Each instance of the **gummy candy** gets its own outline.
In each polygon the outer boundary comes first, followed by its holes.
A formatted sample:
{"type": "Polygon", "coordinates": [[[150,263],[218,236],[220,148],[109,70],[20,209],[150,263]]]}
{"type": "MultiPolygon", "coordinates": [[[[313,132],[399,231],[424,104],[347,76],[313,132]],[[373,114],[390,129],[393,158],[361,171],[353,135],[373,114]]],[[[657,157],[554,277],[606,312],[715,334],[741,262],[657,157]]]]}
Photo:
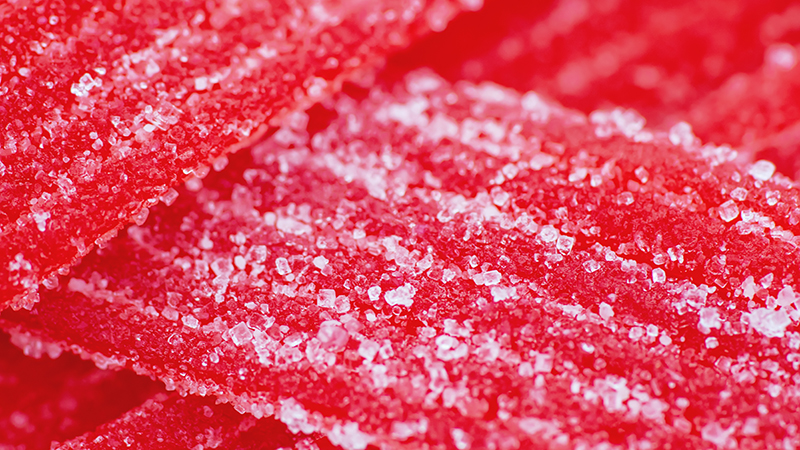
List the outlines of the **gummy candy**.
{"type": "Polygon", "coordinates": [[[284,425],[273,419],[256,419],[250,415],[242,415],[225,405],[215,405],[212,400],[195,397],[182,398],[176,394],[168,395],[160,394],[141,406],[126,413],[117,419],[102,426],[96,430],[52,448],[59,450],[90,449],[94,450],[127,448],[148,450],[163,449],[168,450],[180,448],[191,449],[205,448],[237,450],[257,449],[270,450],[282,448],[302,450],[334,449],[316,437],[303,437],[289,433],[284,425]]]}
{"type": "Polygon", "coordinates": [[[800,110],[795,99],[800,98],[800,68],[797,63],[800,53],[798,47],[783,43],[772,45],[767,49],[763,66],[754,73],[734,75],[720,88],[694,103],[684,117],[692,124],[698,137],[706,141],[731,144],[741,150],[743,154],[755,159],[763,158],[775,162],[777,170],[795,179],[800,176],[800,166],[797,156],[800,145],[800,110]]]}
{"type": "Polygon", "coordinates": [[[288,0],[275,2],[254,1],[187,1],[180,4],[150,0],[100,4],[41,0],[0,5],[0,233],[4,244],[0,253],[0,288],[5,306],[28,307],[34,302],[40,282],[55,284],[57,272],[63,272],[95,246],[104,244],[129,220],[141,224],[158,199],[169,205],[175,197],[174,185],[189,176],[202,176],[212,166],[225,166],[225,155],[255,140],[290,111],[306,108],[336,89],[347,78],[367,77],[388,51],[406,46],[410,38],[428,29],[441,29],[460,9],[480,7],[480,0],[439,0],[333,1],[288,0]]]}
{"type": "Polygon", "coordinates": [[[179,392],[216,397],[257,418],[274,415],[293,432],[324,433],[332,444],[348,449],[404,444],[465,448],[614,445],[693,448],[712,445],[758,448],[797,441],[794,380],[799,362],[798,299],[800,196],[794,185],[765,160],[741,170],[730,147],[702,144],[684,122],[663,133],[647,130],[643,118],[629,110],[596,111],[587,116],[552,104],[531,91],[523,95],[492,84],[448,83],[423,71],[409,75],[401,86],[371,89],[361,102],[345,96],[324,105],[336,115],[323,130],[309,135],[309,116],[296,113],[266,142],[231,158],[226,170],[190,181],[171,206],[156,206],[149,218],[83,261],[59,288],[46,292],[31,312],[5,312],[4,327],[25,330],[104,362],[109,359],[143,374],[154,375],[179,392]]]}
{"type": "MultiPolygon", "coordinates": [[[[637,109],[654,126],[673,116],[682,121],[694,103],[722,85],[734,74],[756,72],[770,46],[800,43],[796,25],[800,16],[798,5],[785,1],[760,2],[692,1],[559,0],[546,2],[529,2],[522,7],[509,0],[491,3],[481,13],[459,18],[444,33],[427,37],[391,60],[393,73],[402,73],[412,67],[429,66],[449,80],[490,80],[522,91],[533,90],[588,113],[598,108],[621,106],[637,109]],[[476,27],[487,27],[487,31],[475,33],[476,27]]],[[[703,121],[728,120],[732,112],[716,111],[722,113],[703,117],[703,121]]]]}
{"type": "MultiPolygon", "coordinates": [[[[130,209],[112,220],[121,225],[136,210],[135,224],[91,254],[64,279],[46,278],[43,302],[28,312],[4,312],[1,322],[28,354],[68,349],[104,368],[126,367],[163,381],[174,394],[162,395],[64,446],[68,448],[175,447],[259,448],[265,446],[384,448],[792,448],[799,445],[797,387],[800,377],[799,195],[796,184],[780,174],[795,175],[797,151],[796,62],[800,9],[788,2],[527,2],[497,0],[395,57],[374,88],[370,74],[347,73],[358,82],[334,101],[304,85],[300,96],[265,96],[287,106],[268,124],[282,127],[255,148],[209,163],[220,151],[199,146],[206,166],[187,167],[188,182],[161,195],[164,204],[130,209]],[[412,74],[396,85],[390,83],[418,65],[430,65],[450,79],[488,79],[533,92],[522,94],[491,84],[449,83],[425,71],[412,74]],[[556,106],[548,95],[587,114],[556,106]],[[320,100],[306,113],[291,113],[320,100]]],[[[413,16],[383,15],[387,28],[362,33],[379,37],[363,51],[381,54],[423,29],[441,30],[459,8],[475,9],[479,2],[413,3],[413,16]],[[379,41],[401,28],[402,39],[379,41]]],[[[175,80],[203,93],[195,123],[202,123],[210,101],[225,104],[212,138],[224,140],[225,125],[240,124],[238,96],[211,75],[227,63],[208,59],[175,80]]],[[[70,6],[75,17],[101,17],[101,25],[41,20],[40,27],[63,26],[66,40],[103,41],[92,33],[128,24],[151,17],[139,4],[126,4],[128,16],[107,15],[103,6],[70,6]]],[[[215,49],[214,30],[247,16],[233,3],[185,6],[219,12],[195,29],[204,55],[236,55],[236,50],[215,49]]],[[[0,73],[0,87],[15,86],[34,75],[10,57],[0,73]]],[[[99,73],[69,86],[72,94],[90,98],[108,88],[99,73]]],[[[33,184],[2,185],[12,206],[40,193],[33,184]]],[[[4,25],[25,26],[6,17],[46,17],[45,11],[0,5],[4,25]]],[[[2,152],[27,150],[34,136],[3,135],[2,152]]],[[[52,44],[8,41],[9,31],[0,44],[46,55],[52,44]]],[[[79,100],[64,123],[95,118],[79,100]]],[[[3,132],[24,126],[27,115],[6,114],[3,132]]],[[[53,222],[32,202],[28,225],[53,222]]],[[[10,279],[35,291],[39,275],[10,279]]],[[[243,147],[261,138],[262,127],[234,144],[243,147]]],[[[192,27],[189,15],[159,19],[192,27]]],[[[9,269],[27,271],[25,258],[11,261],[9,269]]],[[[97,201],[95,214],[120,212],[97,201]]],[[[161,75],[143,58],[137,70],[161,75]]],[[[241,111],[263,111],[257,97],[241,111]]],[[[12,97],[2,108],[33,104],[12,97]]],[[[163,26],[149,22],[140,27],[145,34],[163,26]]],[[[75,50],[95,58],[97,46],[75,50]]],[[[147,46],[154,36],[122,47],[147,46]]],[[[49,246],[27,236],[23,245],[49,246]]],[[[44,70],[69,66],[48,60],[44,70]]],[[[228,29],[231,44],[244,33],[228,29]]],[[[114,106],[106,96],[97,113],[114,106]]]]}
{"type": "Polygon", "coordinates": [[[3,334],[0,338],[0,433],[0,448],[27,449],[47,448],[52,441],[67,439],[92,429],[106,421],[111,420],[128,409],[140,404],[160,390],[156,383],[127,371],[101,371],[90,362],[82,361],[74,355],[61,353],[61,349],[55,345],[31,345],[24,335],[7,336],[3,334]],[[27,348],[27,357],[15,345],[27,348]]]}

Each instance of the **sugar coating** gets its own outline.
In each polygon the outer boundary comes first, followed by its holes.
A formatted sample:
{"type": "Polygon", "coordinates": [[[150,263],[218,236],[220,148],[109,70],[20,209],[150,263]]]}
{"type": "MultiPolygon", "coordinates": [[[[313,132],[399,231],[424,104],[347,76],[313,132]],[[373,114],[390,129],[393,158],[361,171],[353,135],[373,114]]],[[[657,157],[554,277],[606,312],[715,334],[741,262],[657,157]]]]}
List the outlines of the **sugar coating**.
{"type": "MultiPolygon", "coordinates": [[[[651,123],[671,125],[685,118],[685,112],[692,109],[694,103],[742,74],[753,71],[762,61],[774,72],[782,71],[795,87],[798,68],[797,37],[795,31],[797,8],[789,2],[741,3],[732,8],[729,2],[716,0],[704,2],[702,9],[689,0],[670,2],[641,2],[626,0],[605,3],[580,0],[558,0],[553,2],[517,4],[512,7],[499,6],[449,34],[449,39],[430,39],[440,49],[427,52],[417,66],[430,66],[450,80],[492,81],[523,91],[533,89],[568,106],[589,112],[603,105],[614,104],[636,109],[651,123]],[[477,28],[505,32],[472,32],[477,28]],[[461,56],[454,64],[451,52],[461,56]]],[[[758,111],[768,111],[768,122],[780,126],[780,113],[796,114],[774,106],[778,104],[789,105],[797,90],[778,87],[777,83],[754,84],[738,89],[731,97],[735,102],[727,108],[721,103],[706,115],[691,116],[717,129],[740,134],[748,129],[737,126],[743,122],[753,124],[758,111]],[[758,105],[749,100],[758,96],[758,105]]],[[[728,140],[710,139],[718,143],[735,143],[728,140]]]]}
{"type": "Polygon", "coordinates": [[[179,392],[213,396],[257,417],[275,415],[293,431],[320,432],[345,449],[362,449],[369,445],[439,445],[451,448],[525,448],[538,445],[599,446],[631,440],[656,448],[685,442],[700,448],[723,424],[731,439],[748,440],[743,417],[782,440],[798,438],[790,425],[793,398],[769,393],[790,388],[800,345],[797,323],[798,224],[789,218],[800,202],[797,189],[780,175],[759,181],[735,164],[730,149],[703,145],[683,126],[669,132],[650,132],[630,110],[602,111],[589,117],[541,100],[531,109],[522,102],[532,97],[490,84],[449,83],[427,72],[415,72],[390,91],[376,86],[362,102],[343,96],[325,105],[338,115],[327,128],[309,136],[306,115],[296,114],[270,140],[231,158],[224,172],[207,174],[201,189],[183,188],[171,207],[155,205],[144,225],[133,227],[74,269],[69,282],[48,293],[32,313],[5,313],[5,322],[65,342],[99,362],[123,365],[157,377],[179,392]],[[737,201],[741,217],[727,222],[718,211],[725,201],[737,201]],[[747,190],[746,200],[731,200],[730,191],[747,190]],[[625,432],[611,432],[622,417],[627,421],[625,432]],[[200,323],[195,329],[183,322],[190,315],[200,323]],[[229,261],[244,257],[244,269],[229,261]],[[75,328],[79,319],[95,325],[75,328]],[[500,189],[510,197],[498,203],[500,189]]]}
{"type": "Polygon", "coordinates": [[[241,415],[228,405],[217,405],[212,399],[195,397],[182,398],[178,393],[168,394],[159,394],[121,416],[87,433],[51,447],[60,450],[91,449],[95,450],[127,448],[143,450],[157,448],[185,448],[190,449],[211,448],[223,450],[260,449],[274,450],[288,448],[299,450],[319,450],[319,437],[292,434],[285,425],[273,418],[257,419],[251,415],[241,415]]]}
{"type": "Polygon", "coordinates": [[[795,179],[800,171],[800,166],[795,155],[797,146],[800,141],[800,112],[794,107],[796,98],[800,93],[800,67],[796,63],[800,51],[799,42],[783,28],[774,24],[796,17],[797,7],[793,6],[767,19],[761,27],[769,45],[763,52],[763,60],[757,70],[732,75],[717,89],[695,102],[687,111],[686,117],[692,122],[698,135],[703,139],[721,143],[728,143],[739,148],[745,157],[754,163],[749,172],[751,176],[763,180],[768,179],[776,170],[795,179]]]}
{"type": "Polygon", "coordinates": [[[102,371],[90,362],[82,360],[74,355],[63,353],[60,345],[38,339],[25,333],[12,333],[11,337],[4,333],[0,338],[0,376],[3,380],[4,394],[0,412],[0,442],[10,448],[48,448],[51,442],[65,440],[92,430],[104,422],[113,420],[128,409],[135,407],[162,390],[157,383],[127,371],[102,371]]]}
{"type": "Polygon", "coordinates": [[[414,295],[417,292],[413,285],[407,283],[393,290],[387,291],[384,295],[387,303],[392,306],[399,305],[408,307],[412,306],[414,295]]]}
{"type": "Polygon", "coordinates": [[[224,168],[224,155],[251,143],[291,111],[303,109],[337,90],[344,80],[366,77],[388,51],[406,46],[411,38],[434,26],[438,30],[459,10],[480,5],[446,0],[433,5],[418,1],[390,0],[376,2],[300,1],[183,2],[179,6],[153,0],[125,6],[53,3],[4,11],[0,43],[0,230],[4,242],[0,254],[0,306],[31,307],[40,283],[65,270],[94,247],[104,245],[128,220],[140,226],[159,199],[168,204],[175,202],[175,185],[189,177],[196,187],[212,168],[224,168]]]}
{"type": "MultiPolygon", "coordinates": [[[[800,43],[795,26],[799,17],[797,5],[784,1],[737,4],[721,1],[704,2],[702,9],[690,1],[644,3],[626,0],[609,3],[577,0],[559,0],[544,4],[534,3],[489,9],[471,22],[466,19],[440,38],[429,38],[429,49],[413,67],[430,66],[450,80],[489,80],[523,91],[532,89],[587,113],[603,105],[614,104],[636,109],[656,128],[668,128],[680,122],[689,122],[703,141],[729,145],[739,150],[743,161],[765,159],[774,162],[778,172],[795,178],[800,172],[800,164],[794,154],[800,141],[800,116],[793,100],[800,95],[800,43]],[[452,53],[460,56],[454,63],[452,53]],[[490,30],[510,30],[494,33],[490,30]]],[[[534,109],[540,95],[529,95],[525,104],[534,109]]]]}

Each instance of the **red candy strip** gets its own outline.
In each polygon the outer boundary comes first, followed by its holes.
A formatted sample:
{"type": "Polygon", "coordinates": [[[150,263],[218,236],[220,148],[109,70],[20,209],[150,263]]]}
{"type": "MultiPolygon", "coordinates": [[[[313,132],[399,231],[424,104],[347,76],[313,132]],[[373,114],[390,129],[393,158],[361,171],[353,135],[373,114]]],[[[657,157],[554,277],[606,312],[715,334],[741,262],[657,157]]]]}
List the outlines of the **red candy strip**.
{"type": "Polygon", "coordinates": [[[146,378],[139,377],[128,371],[115,372],[99,370],[95,366],[72,355],[59,356],[62,350],[57,346],[31,342],[25,335],[15,335],[11,339],[15,344],[26,348],[28,354],[40,359],[30,358],[9,342],[8,336],[2,335],[0,341],[0,448],[27,449],[47,448],[52,441],[67,439],[90,430],[131,408],[140,404],[159,390],[157,384],[146,378]]]}
{"type": "Polygon", "coordinates": [[[336,89],[343,80],[368,74],[387,52],[407,45],[410,38],[429,28],[440,29],[463,7],[479,8],[481,2],[388,0],[378,2],[289,0],[274,2],[247,0],[239,2],[191,1],[177,4],[145,0],[121,3],[98,4],[51,1],[13,3],[0,6],[0,235],[4,241],[0,256],[0,301],[15,308],[31,307],[40,282],[55,283],[56,272],[65,270],[94,247],[109,240],[126,221],[143,222],[158,199],[170,205],[176,196],[172,187],[190,175],[207,173],[209,165],[224,165],[224,155],[258,138],[268,126],[292,111],[305,108],[336,89]]]}
{"type": "Polygon", "coordinates": [[[800,168],[797,157],[800,146],[800,110],[795,99],[800,98],[800,66],[798,62],[800,50],[788,44],[776,44],[767,49],[764,65],[755,73],[734,75],[719,89],[694,104],[685,116],[693,126],[697,135],[706,140],[733,145],[749,156],[768,159],[776,163],[778,171],[798,180],[800,168]]]}
{"type": "Polygon", "coordinates": [[[183,398],[176,394],[168,395],[160,394],[139,407],[131,410],[115,420],[101,426],[97,430],[53,447],[56,450],[93,450],[126,448],[147,450],[184,448],[189,449],[245,450],[252,449],[266,450],[285,449],[307,450],[334,449],[329,443],[319,438],[292,435],[283,424],[272,419],[256,419],[250,415],[243,415],[224,405],[215,405],[212,400],[193,397],[183,398]]]}
{"type": "Polygon", "coordinates": [[[489,5],[486,11],[457,19],[445,33],[428,37],[391,60],[389,78],[420,65],[430,66],[450,79],[487,79],[522,90],[533,89],[586,111],[610,104],[634,107],[657,127],[669,127],[680,121],[688,121],[702,140],[735,146],[746,157],[774,161],[779,171],[794,178],[799,168],[795,163],[800,134],[793,100],[798,96],[796,67],[798,37],[796,25],[800,9],[786,2],[756,3],[705,2],[702,6],[669,2],[588,2],[570,1],[534,2],[521,8],[499,2],[489,5]],[[476,26],[486,26],[491,31],[477,36],[473,31],[476,26]]]}
{"type": "Polygon", "coordinates": [[[394,58],[398,72],[411,67],[430,66],[448,79],[490,80],[523,91],[532,89],[570,106],[589,112],[597,108],[620,105],[638,110],[653,124],[659,124],[666,116],[688,110],[694,102],[718,87],[733,74],[753,71],[759,68],[767,45],[785,42],[797,43],[796,23],[797,7],[790,2],[740,2],[708,1],[701,3],[686,1],[606,1],[559,0],[548,2],[530,2],[522,7],[510,2],[487,6],[491,11],[457,19],[444,34],[431,36],[412,47],[407,58],[394,58]],[[477,26],[488,28],[486,35],[473,32],[477,26]]]}
{"type": "Polygon", "coordinates": [[[274,414],[294,432],[321,432],[346,449],[362,449],[369,445],[444,445],[455,448],[605,445],[653,446],[774,445],[797,442],[795,380],[800,363],[797,302],[800,193],[764,160],[740,172],[729,149],[700,144],[683,123],[664,134],[648,132],[639,116],[620,110],[583,115],[549,104],[533,93],[522,95],[490,85],[448,85],[425,73],[412,75],[391,94],[375,88],[362,103],[344,97],[331,106],[338,115],[327,129],[308,137],[306,116],[296,115],[266,143],[233,159],[226,171],[188,184],[171,208],[158,207],[144,225],[135,227],[74,269],[71,279],[29,312],[5,313],[5,327],[20,327],[163,380],[169,388],[218,397],[258,417],[274,414]]]}

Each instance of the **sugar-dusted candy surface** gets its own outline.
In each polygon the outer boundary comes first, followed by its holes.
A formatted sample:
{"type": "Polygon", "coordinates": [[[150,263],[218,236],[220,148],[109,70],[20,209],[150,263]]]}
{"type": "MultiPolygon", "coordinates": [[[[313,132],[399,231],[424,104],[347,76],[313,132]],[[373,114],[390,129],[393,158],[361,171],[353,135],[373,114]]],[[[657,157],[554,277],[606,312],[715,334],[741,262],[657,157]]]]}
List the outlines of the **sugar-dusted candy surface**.
{"type": "Polygon", "coordinates": [[[217,405],[213,400],[196,397],[183,398],[176,394],[169,395],[159,394],[138,407],[84,435],[52,447],[56,450],[94,450],[127,448],[137,450],[209,449],[228,450],[271,450],[284,449],[307,450],[335,450],[324,438],[290,434],[285,425],[273,419],[256,419],[251,415],[241,415],[228,405],[217,405]]]}
{"type": "Polygon", "coordinates": [[[61,354],[61,349],[55,345],[46,345],[22,335],[9,336],[4,334],[0,338],[0,449],[33,450],[49,448],[51,442],[71,438],[88,431],[105,422],[113,419],[130,408],[137,406],[161,390],[157,383],[128,371],[113,371],[99,370],[92,362],[83,361],[71,354],[61,354]],[[15,344],[26,349],[27,356],[15,344]]]}
{"type": "Polygon", "coordinates": [[[296,114],[269,141],[233,158],[225,170],[188,183],[171,207],[156,206],[148,219],[85,260],[58,289],[48,292],[32,312],[4,312],[4,327],[31,331],[87,354],[157,376],[170,388],[220,398],[257,417],[273,414],[295,432],[320,432],[345,449],[404,444],[410,448],[500,448],[619,446],[634,448],[779,448],[800,444],[797,427],[800,344],[798,300],[800,191],[764,160],[740,170],[731,148],[702,145],[684,123],[663,134],[647,131],[641,118],[627,110],[598,111],[586,116],[548,103],[535,93],[521,95],[494,85],[451,85],[423,71],[392,89],[374,88],[360,102],[344,96],[328,107],[337,113],[329,126],[309,137],[307,116],[296,114]]]}
{"type": "Polygon", "coordinates": [[[736,147],[743,161],[771,160],[780,172],[796,178],[800,134],[797,130],[797,80],[796,67],[800,7],[790,2],[615,2],[586,2],[579,0],[529,2],[521,7],[507,0],[490,3],[483,11],[458,17],[445,33],[429,36],[390,59],[384,78],[395,79],[412,67],[429,66],[449,79],[491,80],[521,90],[531,89],[585,111],[616,105],[638,109],[655,128],[667,129],[681,120],[691,123],[700,140],[736,147]],[[475,33],[476,26],[489,28],[485,33],[475,33]]]}
{"type": "MultiPolygon", "coordinates": [[[[780,172],[795,179],[800,179],[800,106],[797,100],[800,96],[800,51],[798,47],[785,43],[777,43],[767,49],[762,67],[753,73],[742,73],[734,75],[718,89],[692,105],[688,112],[681,115],[692,124],[697,135],[705,140],[733,145],[750,157],[768,159],[774,162],[780,172]]],[[[800,17],[800,7],[794,7],[795,17],[800,17]]]]}
{"type": "Polygon", "coordinates": [[[224,155],[259,137],[270,124],[292,110],[307,107],[336,88],[345,79],[369,72],[388,51],[406,46],[410,38],[427,29],[441,30],[461,8],[479,8],[481,0],[287,1],[186,1],[140,0],[121,3],[83,3],[56,1],[13,2],[0,5],[0,230],[4,245],[0,251],[0,302],[18,308],[32,305],[40,282],[54,284],[57,271],[64,271],[95,246],[108,240],[129,220],[142,224],[156,202],[173,203],[175,194],[173,186],[190,175],[202,175],[213,165],[224,165],[224,155]]]}
{"type": "Polygon", "coordinates": [[[734,74],[755,72],[763,61],[766,48],[773,44],[800,42],[797,30],[798,9],[796,3],[785,1],[756,2],[750,1],[628,1],[553,0],[527,3],[523,7],[510,0],[487,5],[488,11],[458,19],[445,33],[428,37],[394,60],[394,72],[402,72],[410,67],[429,66],[450,80],[489,80],[523,91],[534,90],[587,113],[597,108],[618,105],[636,109],[652,123],[657,125],[672,114],[684,113],[698,100],[721,85],[734,74]],[[484,33],[474,32],[484,26],[489,30],[484,33]]]}

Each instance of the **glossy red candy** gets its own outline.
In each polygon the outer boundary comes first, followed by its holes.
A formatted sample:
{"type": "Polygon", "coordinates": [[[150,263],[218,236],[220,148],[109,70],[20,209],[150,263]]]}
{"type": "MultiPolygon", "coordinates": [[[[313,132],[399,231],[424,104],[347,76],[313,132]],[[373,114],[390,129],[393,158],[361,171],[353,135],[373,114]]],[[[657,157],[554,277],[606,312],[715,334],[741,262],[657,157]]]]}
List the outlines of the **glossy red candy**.
{"type": "Polygon", "coordinates": [[[141,224],[158,200],[171,205],[176,194],[172,187],[192,174],[201,176],[212,166],[224,165],[224,155],[255,140],[290,111],[303,109],[336,90],[343,80],[367,76],[388,51],[406,46],[410,38],[430,28],[439,30],[463,7],[477,8],[481,1],[417,0],[357,1],[192,1],[70,2],[41,0],[33,2],[5,2],[0,8],[0,234],[4,243],[0,251],[0,306],[29,307],[36,299],[40,281],[52,285],[58,271],[66,271],[74,262],[111,238],[129,220],[141,224]]]}
{"type": "Polygon", "coordinates": [[[309,136],[307,115],[295,114],[268,141],[232,159],[225,171],[190,181],[171,207],[155,207],[149,219],[85,260],[58,289],[48,292],[32,312],[6,312],[3,325],[45,336],[102,361],[112,360],[163,380],[170,389],[217,397],[259,417],[274,414],[294,432],[320,432],[345,449],[385,446],[516,449],[534,446],[724,447],[757,448],[797,443],[795,381],[800,360],[798,324],[800,191],[764,160],[741,170],[730,148],[701,144],[685,123],[659,134],[645,129],[643,119],[629,110],[596,111],[588,116],[546,102],[535,93],[520,94],[494,85],[450,84],[424,71],[409,75],[401,86],[372,89],[361,102],[345,96],[327,106],[337,114],[328,127],[309,136]]]}
{"type": "Polygon", "coordinates": [[[14,335],[10,343],[7,334],[0,337],[0,448],[17,449],[39,449],[48,448],[51,442],[70,438],[93,429],[97,426],[142,403],[149,397],[160,391],[158,384],[146,378],[137,376],[129,371],[106,371],[98,369],[92,364],[69,354],[61,355],[61,349],[56,345],[48,345],[30,339],[24,335],[14,335]],[[26,349],[27,356],[11,342],[26,349]]]}

